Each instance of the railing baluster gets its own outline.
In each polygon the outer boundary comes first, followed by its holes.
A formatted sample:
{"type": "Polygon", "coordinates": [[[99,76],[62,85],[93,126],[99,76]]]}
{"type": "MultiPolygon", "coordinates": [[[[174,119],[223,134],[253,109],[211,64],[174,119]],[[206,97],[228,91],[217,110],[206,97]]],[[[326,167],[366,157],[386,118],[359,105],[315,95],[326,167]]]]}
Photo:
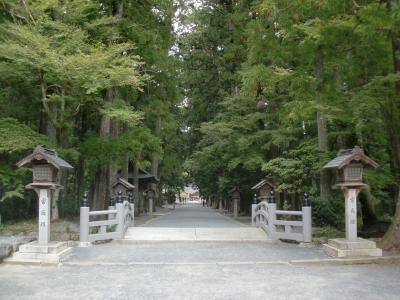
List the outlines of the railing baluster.
{"type": "Polygon", "coordinates": [[[80,246],[83,247],[90,245],[89,238],[89,213],[90,209],[88,199],[88,194],[86,191],[83,196],[81,205],[80,210],[80,246]]]}
{"type": "MultiPolygon", "coordinates": [[[[290,239],[305,242],[312,242],[312,224],[310,200],[308,194],[304,193],[304,203],[301,211],[293,211],[277,210],[276,207],[275,195],[274,191],[271,191],[267,202],[263,201],[257,204],[252,203],[252,225],[264,228],[270,237],[275,238],[290,239]],[[302,221],[286,221],[277,219],[277,215],[290,216],[302,216],[302,221]],[[298,232],[295,228],[301,228],[302,232],[298,232]],[[279,231],[277,228],[279,225],[279,231]]],[[[254,202],[255,197],[253,199],[254,202]]]]}
{"type": "Polygon", "coordinates": [[[312,241],[312,218],[311,205],[308,193],[304,193],[304,200],[302,210],[303,231],[303,241],[307,243],[313,242],[312,241]]]}

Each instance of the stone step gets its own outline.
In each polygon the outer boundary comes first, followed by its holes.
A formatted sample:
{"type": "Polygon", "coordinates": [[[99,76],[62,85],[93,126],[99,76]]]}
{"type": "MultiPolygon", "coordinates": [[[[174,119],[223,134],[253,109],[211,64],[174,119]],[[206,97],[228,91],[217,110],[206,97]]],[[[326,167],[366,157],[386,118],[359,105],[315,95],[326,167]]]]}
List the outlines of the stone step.
{"type": "Polygon", "coordinates": [[[332,257],[344,258],[345,257],[361,257],[370,256],[377,257],[382,256],[382,249],[378,248],[354,249],[342,250],[344,249],[339,249],[328,244],[324,244],[322,249],[326,252],[325,253],[332,257]]]}
{"type": "Polygon", "coordinates": [[[72,247],[67,247],[69,248],[66,248],[60,252],[56,253],[43,253],[23,252],[19,251],[14,253],[13,256],[3,261],[6,263],[15,264],[36,263],[40,264],[41,263],[59,263],[61,260],[66,258],[72,251],[72,247]]]}
{"type": "Polygon", "coordinates": [[[19,251],[21,252],[28,253],[35,253],[52,254],[56,254],[61,252],[68,248],[68,243],[66,242],[50,242],[49,244],[45,245],[41,245],[36,241],[30,243],[24,244],[19,247],[19,251]]]}
{"type": "Polygon", "coordinates": [[[347,240],[343,238],[338,238],[336,239],[330,239],[328,240],[328,244],[333,247],[342,250],[346,250],[367,249],[375,249],[377,244],[373,241],[368,240],[360,238],[356,240],[347,240]]]}
{"type": "Polygon", "coordinates": [[[129,227],[126,233],[124,240],[129,241],[269,241],[271,240],[263,230],[259,228],[246,227],[230,228],[175,228],[153,227],[129,227]]]}

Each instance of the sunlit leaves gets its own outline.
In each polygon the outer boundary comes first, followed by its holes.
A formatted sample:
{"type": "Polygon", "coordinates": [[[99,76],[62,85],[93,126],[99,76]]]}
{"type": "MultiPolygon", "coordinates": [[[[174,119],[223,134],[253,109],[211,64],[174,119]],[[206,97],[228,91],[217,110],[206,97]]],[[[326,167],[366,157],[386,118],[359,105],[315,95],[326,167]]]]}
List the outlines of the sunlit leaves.
{"type": "Polygon", "coordinates": [[[19,122],[15,119],[9,118],[0,119],[0,154],[7,154],[20,153],[27,150],[35,147],[39,144],[47,144],[47,138],[33,130],[29,127],[19,122]]]}

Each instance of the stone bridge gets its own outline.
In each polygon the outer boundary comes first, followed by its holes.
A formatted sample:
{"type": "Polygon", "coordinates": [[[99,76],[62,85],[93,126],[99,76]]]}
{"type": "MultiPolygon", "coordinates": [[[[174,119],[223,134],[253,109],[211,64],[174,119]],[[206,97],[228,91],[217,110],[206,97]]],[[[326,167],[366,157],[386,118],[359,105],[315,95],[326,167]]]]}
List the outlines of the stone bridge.
{"type": "Polygon", "coordinates": [[[124,238],[107,243],[95,244],[89,247],[74,247],[67,258],[54,267],[30,266],[7,264],[0,264],[0,299],[218,299],[326,299],[338,299],[337,290],[342,299],[398,299],[400,288],[397,280],[400,276],[400,268],[396,265],[346,265],[358,261],[344,262],[329,258],[319,247],[302,247],[294,243],[284,243],[274,239],[270,239],[262,229],[251,227],[250,220],[240,222],[224,215],[215,210],[196,204],[188,204],[169,211],[157,212],[151,220],[137,220],[138,227],[129,227],[124,238]]]}

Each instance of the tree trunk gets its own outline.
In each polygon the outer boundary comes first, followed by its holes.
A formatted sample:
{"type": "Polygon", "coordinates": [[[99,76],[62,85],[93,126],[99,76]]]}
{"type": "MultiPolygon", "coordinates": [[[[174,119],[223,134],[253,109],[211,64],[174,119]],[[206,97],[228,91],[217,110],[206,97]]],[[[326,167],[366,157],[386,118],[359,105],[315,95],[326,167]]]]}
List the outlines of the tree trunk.
{"type": "MultiPolygon", "coordinates": [[[[40,127],[41,133],[46,135],[52,147],[58,147],[57,136],[57,129],[54,124],[54,122],[57,118],[57,109],[54,104],[48,103],[47,94],[47,85],[44,79],[43,73],[40,71],[40,82],[43,110],[41,117],[41,122],[40,127]]],[[[51,193],[51,221],[59,219],[58,201],[60,192],[60,190],[58,189],[51,193]]],[[[60,173],[57,179],[57,183],[61,182],[60,181],[60,173]]]]}
{"type": "MultiPolygon", "coordinates": [[[[394,218],[388,230],[382,240],[380,245],[384,250],[396,249],[400,249],[400,189],[399,185],[400,179],[400,143],[398,134],[399,130],[399,109],[400,87],[400,81],[395,83],[395,96],[390,101],[389,107],[387,108],[388,116],[386,117],[389,143],[390,153],[390,159],[391,171],[394,178],[393,192],[395,207],[395,213],[394,218]]],[[[400,73],[400,30],[395,30],[393,29],[391,33],[391,39],[393,58],[394,73],[400,73]]],[[[400,1],[398,0],[387,1],[389,12],[393,6],[399,6],[400,1]]]]}
{"type": "MultiPolygon", "coordinates": [[[[317,114],[318,144],[320,152],[326,153],[329,151],[328,140],[327,120],[325,115],[323,111],[318,111],[317,114]]],[[[316,99],[317,103],[322,104],[323,102],[322,95],[322,91],[324,76],[324,57],[323,52],[320,47],[317,51],[317,57],[315,73],[316,78],[319,83],[318,84],[316,94],[316,99]]],[[[320,195],[321,199],[328,200],[330,193],[330,180],[329,171],[323,168],[320,172],[320,195]]]]}
{"type": "Polygon", "coordinates": [[[369,189],[366,189],[361,192],[359,196],[359,200],[361,205],[362,216],[363,220],[363,225],[364,227],[368,227],[377,223],[378,221],[373,200],[371,193],[369,189]]]}
{"type": "Polygon", "coordinates": [[[134,196],[136,200],[135,204],[135,210],[138,215],[140,211],[140,210],[143,206],[142,200],[141,200],[139,192],[139,169],[138,164],[136,161],[133,165],[133,183],[135,187],[134,192],[134,196]]]}
{"type": "MultiPolygon", "coordinates": [[[[104,166],[99,166],[95,174],[95,180],[94,184],[92,188],[93,202],[93,206],[94,210],[103,210],[110,196],[110,178],[111,168],[109,164],[104,166]]],[[[110,117],[106,115],[102,115],[101,119],[99,136],[106,139],[110,138],[111,132],[111,121],[110,117]]],[[[117,96],[117,92],[115,88],[110,88],[106,94],[105,101],[109,102],[113,102],[117,96]]]]}
{"type": "MultiPolygon", "coordinates": [[[[125,153],[123,159],[121,170],[121,175],[124,179],[128,180],[129,166],[129,157],[128,153],[125,153]]],[[[123,127],[123,131],[125,134],[128,130],[128,126],[125,124],[123,127]]]]}
{"type": "MultiPolygon", "coordinates": [[[[159,160],[157,156],[157,155],[152,154],[151,164],[151,172],[157,179],[158,177],[158,172],[159,160]]],[[[157,183],[153,183],[155,184],[152,184],[152,189],[155,191],[156,195],[155,194],[154,208],[155,210],[156,204],[160,206],[162,204],[161,201],[160,192],[159,194],[157,183]]],[[[156,120],[155,128],[154,133],[155,131],[156,136],[160,136],[161,128],[161,119],[160,115],[157,115],[156,120]]]]}

